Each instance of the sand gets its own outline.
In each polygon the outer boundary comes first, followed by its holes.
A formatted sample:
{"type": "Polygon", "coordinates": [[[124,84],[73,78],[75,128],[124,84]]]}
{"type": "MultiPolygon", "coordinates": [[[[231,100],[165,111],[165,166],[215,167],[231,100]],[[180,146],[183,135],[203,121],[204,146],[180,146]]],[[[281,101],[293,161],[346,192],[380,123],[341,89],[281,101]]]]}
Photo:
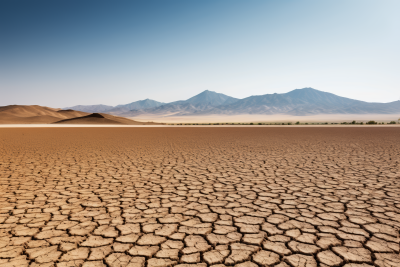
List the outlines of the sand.
{"type": "Polygon", "coordinates": [[[44,124],[53,123],[65,119],[69,119],[75,117],[79,117],[88,115],[89,113],[72,110],[63,110],[41,106],[33,105],[29,106],[21,105],[13,105],[7,106],[0,107],[0,124],[44,124]]]}
{"type": "Polygon", "coordinates": [[[351,267],[382,266],[399,266],[400,192],[400,127],[185,127],[133,127],[71,128],[0,128],[0,266],[154,266],[206,267],[214,265],[248,267],[265,266],[294,267],[341,266],[351,267]]]}
{"type": "Polygon", "coordinates": [[[0,107],[0,125],[9,124],[50,124],[57,123],[55,124],[98,125],[151,125],[158,124],[151,122],[140,122],[131,120],[127,118],[121,117],[100,113],[89,113],[72,110],[64,110],[35,105],[28,106],[20,105],[12,105],[10,106],[6,106],[0,107]]]}
{"type": "Polygon", "coordinates": [[[125,118],[111,115],[102,113],[93,113],[88,115],[80,117],[72,118],[54,122],[56,124],[75,124],[82,125],[80,124],[89,125],[157,125],[157,123],[149,122],[139,122],[125,118]]]}

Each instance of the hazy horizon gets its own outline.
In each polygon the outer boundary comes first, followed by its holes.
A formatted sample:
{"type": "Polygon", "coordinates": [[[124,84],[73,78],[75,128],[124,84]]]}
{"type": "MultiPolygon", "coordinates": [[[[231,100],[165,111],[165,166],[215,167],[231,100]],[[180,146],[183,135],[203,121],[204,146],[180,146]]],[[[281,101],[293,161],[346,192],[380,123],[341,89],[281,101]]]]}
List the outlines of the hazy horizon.
{"type": "Polygon", "coordinates": [[[323,1],[309,0],[297,1],[225,0],[209,1],[158,0],[140,1],[92,1],[8,0],[0,2],[0,31],[2,38],[0,45],[0,106],[15,104],[28,105],[34,104],[55,107],[102,104],[115,106],[149,98],[161,102],[169,102],[187,99],[206,90],[213,91],[237,98],[275,93],[284,93],[307,86],[344,97],[370,102],[392,102],[400,99],[400,50],[400,36],[397,32],[400,26],[399,1],[391,0],[374,1],[370,0],[355,0],[323,1]]]}

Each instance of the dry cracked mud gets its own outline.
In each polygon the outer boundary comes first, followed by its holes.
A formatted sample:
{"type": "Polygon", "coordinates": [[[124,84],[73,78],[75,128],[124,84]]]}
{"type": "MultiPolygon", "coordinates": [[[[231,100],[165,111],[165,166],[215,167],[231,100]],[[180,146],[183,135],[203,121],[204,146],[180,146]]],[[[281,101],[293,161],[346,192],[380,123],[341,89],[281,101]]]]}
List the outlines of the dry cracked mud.
{"type": "Polygon", "coordinates": [[[0,266],[112,267],[157,267],[178,266],[183,267],[228,266],[249,267],[266,266],[289,267],[327,267],[334,266],[357,267],[399,267],[400,191],[400,128],[254,128],[64,128],[0,129],[0,266]]]}

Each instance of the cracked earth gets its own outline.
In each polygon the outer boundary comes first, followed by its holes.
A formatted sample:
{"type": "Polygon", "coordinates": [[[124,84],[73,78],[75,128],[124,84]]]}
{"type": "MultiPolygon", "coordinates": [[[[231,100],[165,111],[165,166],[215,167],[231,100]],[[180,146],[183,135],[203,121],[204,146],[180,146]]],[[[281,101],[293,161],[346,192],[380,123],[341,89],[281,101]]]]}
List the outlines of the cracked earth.
{"type": "Polygon", "coordinates": [[[228,266],[249,267],[265,266],[288,267],[326,267],[335,266],[358,267],[399,267],[400,191],[400,128],[178,128],[136,128],[0,129],[0,267],[11,266],[157,267],[177,266],[184,267],[228,266]]]}

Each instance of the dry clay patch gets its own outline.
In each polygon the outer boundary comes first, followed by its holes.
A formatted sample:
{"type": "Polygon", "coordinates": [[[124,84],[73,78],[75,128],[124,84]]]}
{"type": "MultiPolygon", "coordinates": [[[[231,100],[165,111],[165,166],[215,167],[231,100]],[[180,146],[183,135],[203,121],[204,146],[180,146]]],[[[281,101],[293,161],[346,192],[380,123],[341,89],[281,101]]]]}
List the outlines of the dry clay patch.
{"type": "Polygon", "coordinates": [[[271,129],[237,128],[189,129],[0,129],[0,266],[73,266],[150,267],[179,266],[184,267],[227,266],[254,267],[259,266],[300,267],[335,266],[358,267],[400,267],[399,247],[400,211],[400,131],[396,129],[271,129]]]}

